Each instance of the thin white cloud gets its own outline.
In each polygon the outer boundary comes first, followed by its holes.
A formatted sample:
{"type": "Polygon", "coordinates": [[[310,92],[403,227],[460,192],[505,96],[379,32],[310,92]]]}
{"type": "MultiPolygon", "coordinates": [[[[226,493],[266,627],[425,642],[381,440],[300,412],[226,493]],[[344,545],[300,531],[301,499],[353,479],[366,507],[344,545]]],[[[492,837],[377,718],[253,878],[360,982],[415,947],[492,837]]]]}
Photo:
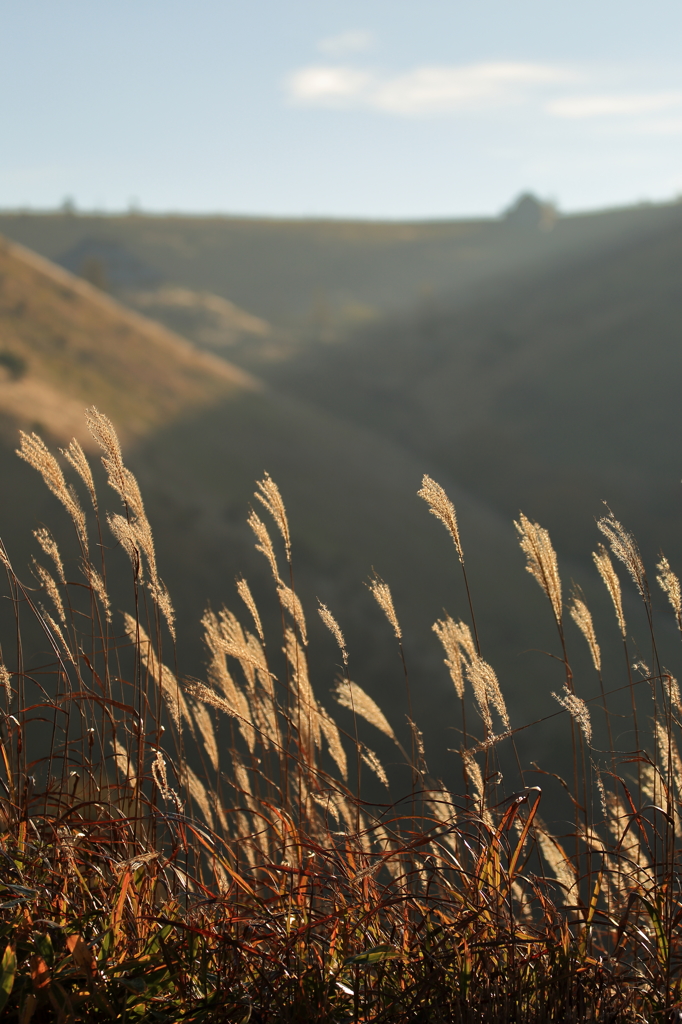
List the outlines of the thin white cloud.
{"type": "Polygon", "coordinates": [[[372,76],[366,72],[351,67],[335,66],[311,66],[299,70],[289,77],[287,84],[289,96],[295,102],[307,105],[334,107],[353,105],[369,86],[372,76]]]}
{"type": "Polygon", "coordinates": [[[587,95],[559,98],[547,104],[545,108],[548,113],[557,117],[572,119],[579,119],[613,117],[634,117],[673,109],[682,106],[682,91],[659,93],[587,95]]]}
{"type": "Polygon", "coordinates": [[[344,32],[334,36],[324,38],[318,42],[317,47],[321,52],[334,56],[339,56],[348,53],[365,51],[371,47],[373,40],[372,34],[364,30],[353,30],[344,32]]]}
{"type": "Polygon", "coordinates": [[[535,64],[506,62],[508,63],[486,63],[457,67],[424,67],[384,82],[372,95],[371,102],[374,107],[396,114],[411,116],[430,115],[504,105],[517,102],[524,97],[529,89],[565,79],[565,72],[551,66],[535,64]]]}
{"type": "Polygon", "coordinates": [[[566,69],[550,65],[515,62],[491,62],[460,66],[425,66],[397,76],[382,76],[347,66],[318,65],[300,69],[291,75],[286,85],[289,98],[297,103],[324,107],[361,106],[401,116],[419,117],[500,107],[523,101],[532,92],[550,85],[575,79],[575,74],[566,69]]]}

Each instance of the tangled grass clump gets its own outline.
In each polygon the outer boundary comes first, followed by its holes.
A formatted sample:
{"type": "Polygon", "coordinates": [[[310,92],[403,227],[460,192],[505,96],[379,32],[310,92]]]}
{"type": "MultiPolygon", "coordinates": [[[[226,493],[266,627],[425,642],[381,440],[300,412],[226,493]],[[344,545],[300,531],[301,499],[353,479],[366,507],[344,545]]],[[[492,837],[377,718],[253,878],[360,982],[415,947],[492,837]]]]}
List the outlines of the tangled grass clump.
{"type": "MultiPolygon", "coordinates": [[[[350,677],[343,630],[328,607],[318,609],[341,653],[343,668],[335,698],[353,714],[353,733],[345,734],[315,694],[308,672],[306,615],[293,585],[291,536],[280,491],[267,474],[255,495],[282,538],[285,570],[265,522],[252,510],[249,522],[272,572],[282,613],[283,643],[268,646],[260,614],[245,579],[236,587],[249,617],[243,622],[228,608],[202,616],[209,665],[206,680],[181,680],[174,666],[175,616],[157,566],[152,533],[136,480],[125,465],[112,424],[94,409],[89,421],[120,508],[103,514],[86,456],[75,440],[63,454],[88,498],[88,512],[59,462],[36,435],[23,436],[19,454],[40,472],[74,524],[78,559],[66,560],[46,528],[34,534],[49,568],[34,560],[32,586],[24,583],[1,548],[17,648],[0,666],[5,708],[0,717],[0,1013],[21,1023],[114,1021],[275,1022],[515,1022],[519,1024],[668,1021],[682,1002],[680,843],[682,769],[677,746],[681,707],[677,682],[659,665],[648,580],[635,541],[611,515],[599,523],[612,551],[630,573],[646,610],[653,665],[633,681],[619,578],[604,546],[594,556],[615,607],[617,628],[625,646],[637,749],[621,754],[613,744],[608,697],[602,685],[599,703],[611,747],[602,765],[592,744],[594,703],[578,693],[568,653],[559,565],[547,531],[522,515],[517,526],[528,569],[547,596],[565,673],[557,707],[570,723],[575,821],[568,837],[555,837],[542,820],[542,790],[524,783],[506,799],[495,786],[501,750],[515,735],[496,674],[482,656],[471,603],[468,623],[447,617],[434,625],[458,697],[473,695],[482,733],[463,730],[464,795],[454,795],[427,773],[420,732],[410,716],[409,752],[380,708],[350,677]],[[403,801],[375,804],[362,799],[362,771],[391,787],[385,766],[360,735],[366,721],[394,745],[410,771],[412,790],[403,801]],[[107,527],[131,561],[130,609],[118,623],[109,594],[104,539],[107,527]],[[638,767],[634,784],[617,773],[624,759],[638,767]],[[50,650],[42,662],[27,657],[31,645],[50,650]],[[648,688],[647,716],[642,719],[641,682],[648,688]]],[[[442,488],[426,477],[421,494],[452,536],[462,571],[467,573],[455,510],[442,488]]],[[[601,683],[601,652],[585,597],[576,590],[567,609],[585,637],[601,683]]],[[[376,577],[370,587],[393,630],[404,663],[402,632],[388,585],[376,577]]],[[[678,623],[682,622],[679,581],[664,558],[657,571],[678,623]]]]}

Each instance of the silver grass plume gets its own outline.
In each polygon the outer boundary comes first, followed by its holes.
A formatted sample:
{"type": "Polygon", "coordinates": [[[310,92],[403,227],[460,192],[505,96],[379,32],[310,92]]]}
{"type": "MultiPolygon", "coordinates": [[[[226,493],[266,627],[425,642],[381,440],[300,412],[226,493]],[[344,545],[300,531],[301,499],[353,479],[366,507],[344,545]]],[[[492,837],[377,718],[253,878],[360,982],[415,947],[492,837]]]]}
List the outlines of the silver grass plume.
{"type": "Polygon", "coordinates": [[[29,435],[20,430],[20,446],[16,453],[33,468],[39,472],[48,488],[62,504],[73,521],[82,548],[87,554],[88,544],[85,516],[73,487],[67,485],[60,466],[43,441],[35,432],[29,435]]]}
{"type": "Polygon", "coordinates": [[[12,698],[11,676],[4,663],[0,662],[0,686],[4,686],[8,705],[11,704],[12,698]]]}
{"type": "Polygon", "coordinates": [[[553,692],[552,695],[569,713],[579,726],[583,734],[588,745],[591,745],[592,733],[592,729],[591,720],[588,708],[584,700],[573,694],[564,684],[564,691],[563,695],[559,695],[553,692]]]}
{"type": "Polygon", "coordinates": [[[597,641],[591,614],[585,602],[581,591],[576,587],[573,592],[569,609],[569,613],[587,641],[596,671],[601,672],[601,654],[599,645],[597,641]]]}
{"type": "Polygon", "coordinates": [[[672,570],[666,557],[662,556],[657,566],[658,573],[657,578],[658,583],[666,594],[674,611],[678,626],[682,630],[682,596],[679,579],[676,574],[672,570]]]}
{"type": "Polygon", "coordinates": [[[343,634],[336,620],[328,608],[321,602],[319,602],[318,612],[323,622],[332,634],[337,643],[341,651],[344,665],[348,665],[348,654],[343,634]]]}
{"type": "Polygon", "coordinates": [[[385,771],[377,755],[369,748],[365,744],[361,744],[360,751],[362,759],[365,763],[374,773],[385,788],[389,789],[389,781],[385,771]]]}
{"type": "Polygon", "coordinates": [[[281,603],[284,608],[291,616],[298,628],[300,637],[304,646],[307,646],[307,628],[303,608],[296,592],[281,581],[277,589],[278,596],[281,603]]]}
{"type": "Polygon", "coordinates": [[[65,655],[72,665],[77,666],[76,660],[63,634],[60,626],[49,614],[44,607],[41,607],[42,616],[58,639],[62,649],[65,655]]]}
{"type": "Polygon", "coordinates": [[[330,755],[336,764],[343,779],[347,781],[348,776],[347,759],[346,753],[342,743],[339,731],[335,721],[321,705],[319,711],[319,719],[320,727],[327,743],[330,755]]]}
{"type": "Polygon", "coordinates": [[[287,562],[291,562],[291,543],[289,527],[284,503],[278,487],[266,471],[263,480],[257,482],[255,496],[271,514],[284,540],[287,562]]]}
{"type": "Polygon", "coordinates": [[[202,813],[204,821],[210,828],[214,828],[214,819],[207,791],[204,785],[188,764],[185,762],[183,766],[183,772],[185,773],[187,789],[191,797],[202,813]]]}
{"type": "Polygon", "coordinates": [[[622,595],[620,582],[604,544],[599,544],[596,552],[593,552],[593,559],[612,600],[622,638],[626,638],[627,633],[622,604],[622,595]]]}
{"type": "Polygon", "coordinates": [[[368,586],[370,591],[382,610],[393,629],[396,637],[399,641],[402,637],[402,632],[394,608],[392,596],[389,586],[377,576],[368,583],[368,586]]]}
{"type": "Polygon", "coordinates": [[[458,697],[463,699],[464,693],[464,680],[462,670],[462,663],[458,640],[458,632],[455,623],[448,614],[445,619],[436,621],[432,628],[440,640],[446,655],[444,662],[448,668],[458,697]]]}
{"type": "Polygon", "coordinates": [[[51,574],[33,558],[33,568],[42,586],[52,601],[62,625],[66,626],[66,617],[61,596],[59,590],[55,581],[51,574]]]}
{"type": "Polygon", "coordinates": [[[204,705],[199,701],[194,701],[191,706],[192,714],[200,736],[203,740],[204,748],[214,770],[217,772],[219,768],[219,757],[218,748],[213,723],[211,716],[204,705]]]}
{"type": "Polygon", "coordinates": [[[60,449],[61,453],[71,465],[81,478],[87,489],[92,503],[96,511],[98,506],[97,498],[92,471],[81,445],[74,437],[66,449],[60,449]]]}
{"type": "Polygon", "coordinates": [[[609,542],[613,553],[627,568],[642,598],[648,603],[649,597],[644,567],[635,538],[615,518],[610,511],[609,515],[599,519],[597,525],[609,542]]]}
{"type": "Polygon", "coordinates": [[[165,760],[160,747],[156,752],[151,768],[153,779],[163,798],[167,800],[170,798],[170,790],[168,782],[165,760]]]}
{"type": "Polygon", "coordinates": [[[49,531],[45,527],[41,527],[33,531],[34,536],[47,556],[52,559],[56,569],[58,577],[61,583],[65,584],[66,580],[63,566],[59,550],[56,542],[49,531]]]}
{"type": "Polygon", "coordinates": [[[159,688],[164,698],[172,718],[177,728],[181,730],[182,720],[187,721],[189,727],[193,731],[193,721],[186,703],[174,673],[164,664],[159,661],[155,648],[141,624],[128,613],[124,613],[124,624],[125,630],[131,642],[137,647],[142,665],[148,672],[159,688]]]}
{"type": "Polygon", "coordinates": [[[273,577],[279,584],[280,576],[275,553],[269,533],[265,525],[255,512],[251,510],[247,522],[256,537],[257,542],[255,546],[257,551],[261,552],[267,559],[270,565],[273,577]]]}
{"type": "Polygon", "coordinates": [[[336,700],[341,706],[359,715],[397,744],[398,742],[392,727],[375,701],[358,685],[342,678],[337,683],[333,692],[336,700]]]}
{"type": "Polygon", "coordinates": [[[514,523],[520,538],[520,545],[527,558],[527,570],[536,580],[550,601],[556,621],[560,624],[562,617],[562,603],[561,582],[556,555],[548,531],[538,524],[531,521],[521,512],[519,521],[514,523]]]}
{"type": "Polygon", "coordinates": [[[506,706],[495,671],[478,653],[469,628],[464,622],[455,623],[450,619],[451,625],[447,628],[450,639],[458,644],[464,663],[466,677],[472,686],[487,733],[492,734],[493,726],[491,711],[491,705],[501,718],[506,730],[510,730],[510,722],[506,706]]]}
{"type": "Polygon", "coordinates": [[[576,882],[575,872],[566,853],[557,841],[551,837],[543,830],[538,828],[536,834],[543,857],[556,879],[562,885],[562,901],[567,902],[568,897],[576,882]]]}
{"type": "Polygon", "coordinates": [[[237,592],[251,614],[259,637],[262,643],[265,639],[263,629],[259,613],[247,582],[245,578],[239,578],[236,582],[237,592]]]}
{"type": "Polygon", "coordinates": [[[453,539],[459,560],[463,565],[464,557],[460,537],[455,507],[442,487],[429,476],[424,474],[421,489],[417,492],[419,497],[423,498],[429,506],[429,511],[443,523],[453,539]]]}
{"type": "Polygon", "coordinates": [[[321,730],[319,709],[311,687],[305,653],[294,633],[289,627],[285,629],[285,653],[291,668],[293,687],[296,698],[296,706],[294,710],[294,723],[300,730],[302,743],[311,760],[315,749],[321,749],[321,730]]]}

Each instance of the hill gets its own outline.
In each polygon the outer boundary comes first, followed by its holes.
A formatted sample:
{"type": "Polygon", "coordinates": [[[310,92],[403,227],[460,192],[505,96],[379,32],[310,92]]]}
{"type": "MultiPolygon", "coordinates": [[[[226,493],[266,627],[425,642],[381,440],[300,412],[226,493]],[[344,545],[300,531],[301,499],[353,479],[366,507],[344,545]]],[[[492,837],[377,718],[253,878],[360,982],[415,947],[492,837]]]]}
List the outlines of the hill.
{"type": "Polygon", "coordinates": [[[153,313],[171,328],[178,329],[200,345],[205,343],[207,297],[226,300],[270,325],[274,333],[266,345],[258,335],[243,334],[238,357],[242,363],[272,359],[278,345],[284,357],[312,342],[336,340],[394,311],[404,312],[446,291],[451,301],[468,302],[474,293],[511,274],[534,272],[550,262],[556,264],[605,252],[635,235],[659,230],[671,214],[668,206],[644,206],[546,221],[523,217],[423,223],[384,223],[225,217],[0,213],[0,232],[135,306],[143,292],[144,311],[151,310],[151,293],[158,292],[153,313]],[[196,297],[182,309],[168,300],[168,288],[190,291],[196,297]]]}
{"type": "MultiPolygon", "coordinates": [[[[43,521],[52,527],[66,551],[70,547],[62,510],[29,468],[14,456],[17,426],[39,427],[53,443],[63,443],[73,430],[82,435],[82,409],[92,402],[125,427],[127,460],[139,477],[156,540],[161,570],[178,610],[181,670],[197,676],[204,672],[199,617],[206,603],[235,605],[234,577],[245,571],[276,637],[280,617],[268,574],[245,523],[255,481],[267,468],[280,483],[292,519],[297,587],[311,616],[313,678],[322,695],[335,679],[337,655],[314,612],[318,596],[333,608],[348,636],[356,679],[390,709],[398,730],[406,728],[396,688],[403,693],[402,670],[390,631],[363,585],[373,566],[391,583],[407,639],[406,647],[423,725],[435,751],[433,770],[452,770],[450,729],[456,718],[455,697],[430,627],[446,605],[454,614],[464,614],[466,606],[451,543],[416,496],[424,467],[422,462],[378,434],[263,383],[129,311],[93,287],[17,247],[3,245],[0,321],[8,375],[0,390],[5,427],[0,438],[0,472],[11,501],[4,504],[0,529],[16,565],[25,565],[36,551],[29,531],[43,521]]],[[[449,479],[442,479],[457,502],[479,603],[480,627],[499,668],[517,679],[519,638],[531,639],[524,608],[541,603],[525,578],[510,526],[449,479]]],[[[109,581],[118,610],[129,603],[129,570],[121,552],[120,577],[109,581]]],[[[515,712],[525,719],[526,694],[519,691],[515,712]]]]}
{"type": "Polygon", "coordinates": [[[446,292],[407,315],[390,317],[340,344],[308,353],[305,359],[267,371],[276,385],[379,433],[440,473],[447,474],[509,518],[520,508],[550,526],[563,553],[580,559],[594,542],[593,517],[602,513],[604,498],[637,534],[651,557],[660,543],[671,556],[682,557],[679,529],[682,459],[678,442],[682,421],[679,392],[682,381],[682,308],[679,303],[682,257],[682,207],[670,206],[656,224],[643,225],[599,248],[508,273],[505,279],[492,280],[466,302],[446,292]]]}
{"type": "Polygon", "coordinates": [[[96,288],[21,247],[0,239],[0,415],[27,426],[39,424],[58,440],[68,440],[73,433],[86,440],[82,412],[85,403],[99,404],[122,425],[122,436],[135,438],[193,409],[244,389],[251,390],[261,385],[242,371],[201,351],[152,320],[139,316],[96,288]]]}

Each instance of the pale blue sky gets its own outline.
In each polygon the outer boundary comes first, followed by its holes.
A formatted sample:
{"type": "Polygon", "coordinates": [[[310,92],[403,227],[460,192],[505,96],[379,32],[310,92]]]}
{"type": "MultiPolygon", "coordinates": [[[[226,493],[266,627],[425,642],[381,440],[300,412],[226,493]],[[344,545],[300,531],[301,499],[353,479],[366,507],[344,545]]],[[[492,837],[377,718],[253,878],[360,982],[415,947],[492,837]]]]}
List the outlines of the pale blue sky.
{"type": "Polygon", "coordinates": [[[83,209],[121,210],[136,200],[145,210],[376,217],[446,217],[498,212],[519,190],[531,189],[570,210],[673,197],[682,191],[682,3],[678,0],[478,0],[190,0],[0,0],[0,207],[55,207],[69,194],[83,209]]]}

